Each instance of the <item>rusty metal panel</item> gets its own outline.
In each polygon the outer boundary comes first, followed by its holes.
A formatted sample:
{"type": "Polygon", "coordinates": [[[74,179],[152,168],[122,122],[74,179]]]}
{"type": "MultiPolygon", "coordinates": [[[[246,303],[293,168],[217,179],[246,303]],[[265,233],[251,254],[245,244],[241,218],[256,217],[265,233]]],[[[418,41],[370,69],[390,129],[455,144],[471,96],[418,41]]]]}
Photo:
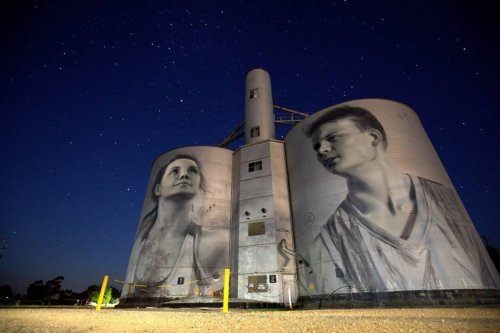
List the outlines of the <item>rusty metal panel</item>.
{"type": "Polygon", "coordinates": [[[249,237],[263,235],[266,233],[265,222],[263,221],[253,221],[247,223],[248,227],[248,232],[247,234],[249,237]]]}

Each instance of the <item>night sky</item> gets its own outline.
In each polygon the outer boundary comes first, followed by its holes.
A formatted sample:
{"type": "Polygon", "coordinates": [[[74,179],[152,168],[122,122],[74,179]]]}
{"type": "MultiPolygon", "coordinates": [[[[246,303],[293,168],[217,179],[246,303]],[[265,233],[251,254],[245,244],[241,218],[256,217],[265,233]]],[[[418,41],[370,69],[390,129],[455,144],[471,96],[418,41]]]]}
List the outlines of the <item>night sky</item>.
{"type": "Polygon", "coordinates": [[[99,284],[106,273],[113,279],[124,278],[152,163],[159,154],[181,146],[218,144],[244,118],[244,77],[250,69],[262,67],[271,73],[274,104],[311,113],[333,104],[359,98],[388,98],[407,104],[417,112],[480,234],[489,236],[491,245],[500,246],[500,231],[497,227],[500,205],[498,100],[500,96],[499,14],[486,2],[440,1],[101,1],[28,1],[6,0],[0,4],[1,49],[0,54],[0,237],[8,247],[0,260],[0,284],[10,284],[16,292],[24,294],[29,283],[64,275],[63,288],[81,291],[91,284],[99,284]]]}

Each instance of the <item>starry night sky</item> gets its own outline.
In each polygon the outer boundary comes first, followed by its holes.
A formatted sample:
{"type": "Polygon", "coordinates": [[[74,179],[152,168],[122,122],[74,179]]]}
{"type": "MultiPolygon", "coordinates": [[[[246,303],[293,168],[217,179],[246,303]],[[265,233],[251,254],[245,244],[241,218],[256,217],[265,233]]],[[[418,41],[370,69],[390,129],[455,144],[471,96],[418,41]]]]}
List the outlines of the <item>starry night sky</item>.
{"type": "Polygon", "coordinates": [[[100,284],[105,273],[116,279],[124,279],[152,162],[159,154],[181,146],[218,144],[244,118],[244,77],[250,69],[261,67],[269,71],[272,80],[274,104],[305,112],[313,112],[333,104],[353,99],[379,97],[400,101],[412,107],[419,115],[480,234],[490,236],[490,244],[500,246],[500,231],[497,226],[500,209],[498,102],[500,95],[500,75],[499,16],[487,2],[435,1],[134,1],[25,1],[5,0],[0,4],[0,150],[0,237],[8,246],[0,260],[0,284],[10,284],[16,292],[25,293],[29,283],[64,275],[63,288],[81,291],[91,284],[100,284]]]}

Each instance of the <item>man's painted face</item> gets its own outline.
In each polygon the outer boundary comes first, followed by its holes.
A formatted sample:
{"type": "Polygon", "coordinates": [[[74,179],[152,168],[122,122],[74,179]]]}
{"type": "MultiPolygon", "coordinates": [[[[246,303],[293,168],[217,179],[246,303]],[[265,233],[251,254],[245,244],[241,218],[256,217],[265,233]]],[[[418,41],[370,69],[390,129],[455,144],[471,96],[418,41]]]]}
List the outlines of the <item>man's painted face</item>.
{"type": "Polygon", "coordinates": [[[193,195],[197,193],[200,187],[201,177],[199,167],[193,160],[182,158],[172,162],[166,169],[160,184],[157,184],[155,188],[155,195],[165,198],[180,194],[185,195],[193,195]]]}
{"type": "Polygon", "coordinates": [[[321,164],[329,171],[335,174],[342,175],[346,175],[358,168],[375,159],[377,155],[377,150],[373,143],[375,138],[366,130],[362,130],[349,118],[339,119],[339,120],[322,124],[312,134],[313,148],[317,153],[317,157],[321,164]]]}

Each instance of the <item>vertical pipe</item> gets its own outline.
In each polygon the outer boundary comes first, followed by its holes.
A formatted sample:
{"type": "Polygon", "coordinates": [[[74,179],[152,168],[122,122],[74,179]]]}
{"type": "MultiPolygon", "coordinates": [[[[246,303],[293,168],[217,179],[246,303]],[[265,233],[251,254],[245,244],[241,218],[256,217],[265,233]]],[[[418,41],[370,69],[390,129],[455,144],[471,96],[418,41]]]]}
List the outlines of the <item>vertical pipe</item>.
{"type": "Polygon", "coordinates": [[[291,290],[289,285],[288,290],[288,295],[289,305],[290,309],[293,309],[291,297],[291,290]]]}
{"type": "Polygon", "coordinates": [[[230,271],[230,269],[229,268],[225,268],[224,273],[224,281],[223,300],[223,313],[227,313],[228,311],[229,291],[230,271]]]}
{"type": "Polygon", "coordinates": [[[109,275],[105,275],[103,280],[97,304],[96,309],[98,311],[100,311],[104,295],[107,285],[109,277],[107,276],[109,275]]]}

